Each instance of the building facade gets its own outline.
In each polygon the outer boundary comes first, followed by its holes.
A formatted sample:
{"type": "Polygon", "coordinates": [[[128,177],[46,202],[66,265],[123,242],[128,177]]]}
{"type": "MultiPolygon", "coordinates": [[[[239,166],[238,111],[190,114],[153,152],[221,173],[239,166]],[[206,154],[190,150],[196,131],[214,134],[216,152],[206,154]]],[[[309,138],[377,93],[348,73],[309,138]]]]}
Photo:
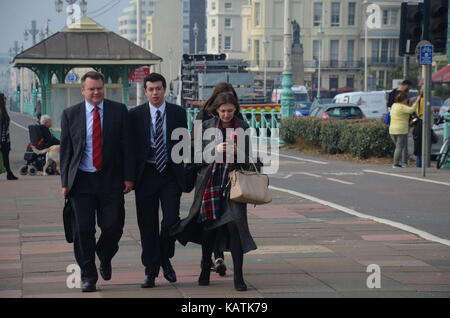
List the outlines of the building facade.
{"type": "MultiPolygon", "coordinates": [[[[303,46],[303,58],[305,70],[305,85],[312,89],[317,89],[319,65],[321,70],[321,88],[335,93],[350,88],[357,90],[363,89],[364,79],[366,7],[372,2],[366,3],[362,0],[291,0],[291,19],[300,25],[300,41],[303,46]]],[[[250,61],[251,70],[255,72],[257,79],[262,79],[264,67],[266,68],[268,81],[275,85],[281,85],[280,79],[283,69],[284,0],[250,0],[244,1],[208,0],[207,16],[208,20],[207,36],[209,53],[226,53],[231,57],[243,57],[250,61]],[[240,25],[241,33],[225,29],[231,23],[225,19],[234,19],[231,13],[235,14],[236,19],[241,19],[240,25]],[[240,6],[242,12],[227,12],[224,6],[232,1],[232,11],[240,6]],[[232,43],[239,43],[238,47],[234,45],[229,50],[228,39],[225,47],[224,36],[233,37],[232,43]]],[[[402,65],[403,59],[398,56],[398,46],[400,23],[400,0],[382,0],[374,2],[381,8],[380,17],[381,29],[368,29],[367,35],[368,43],[367,50],[369,74],[368,78],[369,89],[389,88],[387,72],[394,67],[402,65]]]]}
{"type": "Polygon", "coordinates": [[[244,26],[245,20],[242,15],[243,6],[248,4],[248,0],[208,0],[206,13],[207,15],[207,53],[214,54],[225,53],[234,58],[247,58],[248,47],[242,37],[247,34],[244,26]]]}

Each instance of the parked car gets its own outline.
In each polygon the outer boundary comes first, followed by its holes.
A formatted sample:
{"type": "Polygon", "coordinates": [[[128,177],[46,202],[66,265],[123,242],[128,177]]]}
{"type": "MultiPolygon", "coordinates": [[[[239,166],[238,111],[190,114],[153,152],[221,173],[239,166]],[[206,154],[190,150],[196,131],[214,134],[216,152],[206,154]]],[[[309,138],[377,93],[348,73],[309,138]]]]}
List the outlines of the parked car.
{"type": "MultiPolygon", "coordinates": [[[[294,95],[294,103],[296,104],[305,102],[309,102],[310,100],[307,88],[304,86],[299,86],[292,86],[292,90],[294,95]]],[[[273,89],[271,100],[272,103],[281,103],[281,96],[283,89],[284,88],[273,89]]]]}
{"type": "Polygon", "coordinates": [[[311,102],[303,102],[295,105],[293,111],[293,117],[307,116],[310,114],[311,102]]]}
{"type": "Polygon", "coordinates": [[[361,92],[352,92],[344,93],[336,95],[333,99],[333,103],[350,103],[358,105],[364,113],[367,118],[380,119],[382,114],[386,112],[386,106],[387,102],[386,95],[384,91],[379,91],[365,92],[359,91],[361,92]]]}
{"type": "Polygon", "coordinates": [[[311,110],[320,105],[328,104],[332,103],[333,98],[319,98],[321,99],[315,98],[311,105],[310,110],[311,110]]]}
{"type": "Polygon", "coordinates": [[[318,105],[317,107],[311,110],[310,117],[313,117],[326,119],[330,118],[341,119],[362,119],[366,118],[363,112],[359,106],[355,104],[345,103],[332,103],[330,104],[318,105]]]}

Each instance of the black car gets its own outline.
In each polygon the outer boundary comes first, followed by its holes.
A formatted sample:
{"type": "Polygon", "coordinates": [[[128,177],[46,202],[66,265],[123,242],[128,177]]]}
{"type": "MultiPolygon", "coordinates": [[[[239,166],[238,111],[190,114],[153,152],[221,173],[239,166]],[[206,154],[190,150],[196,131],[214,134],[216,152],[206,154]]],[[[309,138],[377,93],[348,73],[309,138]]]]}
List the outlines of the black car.
{"type": "Polygon", "coordinates": [[[322,118],[327,119],[327,118],[344,119],[364,119],[366,118],[364,114],[358,105],[354,104],[344,103],[334,103],[330,104],[317,105],[312,111],[311,109],[310,117],[322,118]]]}

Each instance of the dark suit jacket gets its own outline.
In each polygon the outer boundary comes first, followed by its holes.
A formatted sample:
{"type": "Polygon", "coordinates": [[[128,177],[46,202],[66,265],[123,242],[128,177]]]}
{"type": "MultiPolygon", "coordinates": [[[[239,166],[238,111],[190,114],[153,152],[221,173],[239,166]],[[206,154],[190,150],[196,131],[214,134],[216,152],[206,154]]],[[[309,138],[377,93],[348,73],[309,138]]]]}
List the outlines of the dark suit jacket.
{"type": "MultiPolygon", "coordinates": [[[[148,102],[130,110],[131,123],[133,130],[133,137],[135,150],[136,164],[136,188],[138,188],[143,174],[146,162],[148,160],[150,153],[151,123],[151,116],[148,102]]],[[[166,102],[166,134],[167,148],[169,163],[180,187],[183,189],[185,188],[183,163],[174,163],[171,157],[172,148],[179,140],[171,140],[171,133],[177,128],[187,128],[187,117],[185,109],[177,105],[166,102]]]]}
{"type": "MultiPolygon", "coordinates": [[[[102,191],[108,192],[112,190],[122,189],[124,180],[131,181],[135,181],[134,162],[134,156],[132,144],[132,139],[129,114],[125,105],[105,99],[103,111],[102,137],[103,163],[101,177],[101,185],[102,191]]],[[[68,187],[69,191],[73,187],[75,178],[84,152],[86,136],[86,118],[85,101],[64,110],[61,119],[61,144],[60,153],[61,175],[62,187],[68,187]]]]}

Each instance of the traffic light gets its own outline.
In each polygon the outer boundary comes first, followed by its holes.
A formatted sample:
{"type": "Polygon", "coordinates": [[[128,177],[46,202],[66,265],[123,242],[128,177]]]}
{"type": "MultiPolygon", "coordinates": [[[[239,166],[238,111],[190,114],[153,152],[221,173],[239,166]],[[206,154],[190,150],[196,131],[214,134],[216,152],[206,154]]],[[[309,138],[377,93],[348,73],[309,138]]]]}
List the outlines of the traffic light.
{"type": "Polygon", "coordinates": [[[409,3],[403,2],[401,5],[401,17],[400,32],[399,55],[401,56],[415,54],[415,49],[418,43],[420,42],[422,34],[422,25],[423,17],[422,12],[423,3],[409,3]]]}
{"type": "Polygon", "coordinates": [[[434,52],[439,53],[445,53],[447,45],[448,19],[448,0],[425,0],[424,9],[424,39],[430,41],[434,48],[434,52]]]}
{"type": "Polygon", "coordinates": [[[19,96],[20,92],[20,85],[17,85],[17,93],[19,96]]]}

